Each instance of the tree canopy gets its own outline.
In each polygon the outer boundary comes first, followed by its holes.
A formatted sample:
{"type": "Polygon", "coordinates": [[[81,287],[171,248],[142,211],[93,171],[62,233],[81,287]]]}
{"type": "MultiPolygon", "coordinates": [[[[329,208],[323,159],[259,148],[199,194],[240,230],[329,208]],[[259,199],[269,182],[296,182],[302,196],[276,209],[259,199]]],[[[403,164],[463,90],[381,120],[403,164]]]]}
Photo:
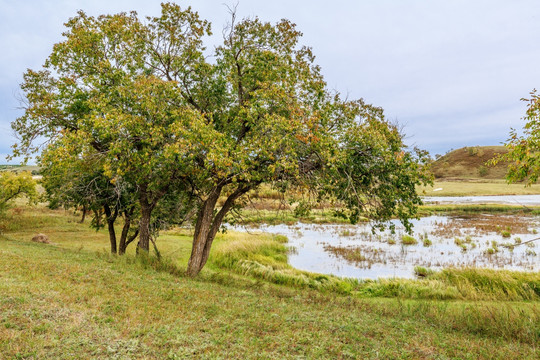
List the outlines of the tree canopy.
{"type": "Polygon", "coordinates": [[[521,99],[528,103],[528,107],[524,119],[526,122],[523,131],[523,135],[519,135],[515,129],[511,130],[509,138],[505,144],[509,151],[495,161],[505,160],[509,161],[509,165],[506,179],[510,182],[525,181],[525,185],[536,183],[540,175],[540,97],[534,89],[530,94],[530,99],[521,99]]]}
{"type": "Polygon", "coordinates": [[[26,171],[25,172],[17,173],[9,171],[2,171],[0,174],[0,215],[6,210],[11,202],[15,199],[22,196],[26,196],[29,202],[33,202],[37,201],[38,195],[36,188],[36,183],[33,179],[31,173],[26,171]]]}
{"type": "Polygon", "coordinates": [[[92,167],[84,175],[103,177],[104,187],[124,183],[139,204],[139,248],[148,250],[152,217],[160,203],[177,203],[176,210],[185,213],[196,208],[193,248],[187,272],[195,276],[206,263],[215,236],[226,216],[249,191],[269,182],[285,190],[293,187],[315,194],[318,200],[331,199],[340,203],[342,214],[355,223],[362,214],[380,224],[396,216],[409,228],[421,200],[414,189],[416,185],[431,181],[426,167],[427,153],[406,148],[399,128],[385,119],[383,110],[359,100],[349,100],[328,89],[311,49],[300,45],[301,34],[292,22],[283,20],[274,25],[255,18],[237,21],[234,12],[221,44],[209,58],[203,40],[211,33],[210,24],[190,8],[183,9],[172,3],[162,4],[162,15],[141,20],[135,12],[91,17],[82,12],[67,22],[63,42],[57,43],[41,71],[27,70],[22,87],[28,103],[25,114],[11,125],[21,138],[13,151],[17,154],[28,154],[40,150],[39,138],[46,138],[44,159],[49,159],[51,177],[59,173],[56,167],[90,158],[92,167]]]}

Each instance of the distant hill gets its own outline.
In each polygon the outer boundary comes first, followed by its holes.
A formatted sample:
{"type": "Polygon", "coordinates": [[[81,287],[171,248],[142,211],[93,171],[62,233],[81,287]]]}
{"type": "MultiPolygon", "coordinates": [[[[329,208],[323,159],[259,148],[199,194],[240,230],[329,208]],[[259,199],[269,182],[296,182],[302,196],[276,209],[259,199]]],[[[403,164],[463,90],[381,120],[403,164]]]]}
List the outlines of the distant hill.
{"type": "Polygon", "coordinates": [[[10,171],[17,172],[28,171],[35,175],[35,174],[39,174],[40,170],[39,166],[35,165],[23,165],[25,166],[19,165],[6,165],[2,164],[1,166],[0,164],[0,171],[10,171]]]}
{"type": "Polygon", "coordinates": [[[507,163],[500,163],[495,166],[485,166],[486,162],[495,157],[508,151],[504,146],[475,146],[471,147],[466,147],[451,151],[433,162],[432,166],[432,170],[436,178],[471,179],[504,179],[507,169],[507,163]]]}

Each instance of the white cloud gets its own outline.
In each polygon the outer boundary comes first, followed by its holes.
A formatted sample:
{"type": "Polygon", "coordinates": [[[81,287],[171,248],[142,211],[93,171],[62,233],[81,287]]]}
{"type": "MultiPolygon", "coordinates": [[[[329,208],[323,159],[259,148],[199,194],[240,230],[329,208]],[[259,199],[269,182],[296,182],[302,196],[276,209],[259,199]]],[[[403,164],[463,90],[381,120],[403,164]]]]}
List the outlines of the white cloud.
{"type": "MultiPolygon", "coordinates": [[[[435,152],[441,152],[442,147],[455,148],[477,142],[496,144],[506,139],[510,127],[520,127],[524,109],[519,100],[535,87],[540,87],[540,49],[536,45],[540,36],[540,2],[536,0],[479,0],[475,1],[459,0],[408,1],[388,0],[355,2],[346,0],[324,1],[247,0],[239,2],[239,16],[258,16],[264,20],[275,21],[285,17],[292,20],[304,34],[303,44],[312,46],[330,86],[352,97],[363,97],[367,101],[383,107],[389,117],[407,124],[406,131],[417,145],[435,152]]],[[[36,68],[42,64],[54,43],[61,39],[62,24],[80,8],[93,15],[136,9],[141,15],[159,15],[159,1],[126,0],[116,1],[16,1],[0,0],[0,46],[4,50],[0,60],[1,109],[0,114],[0,151],[6,151],[6,144],[13,142],[10,132],[6,131],[18,105],[14,96],[26,68],[36,68]]],[[[180,1],[189,5],[213,22],[214,44],[219,41],[222,28],[228,19],[227,8],[214,0],[180,1]]]]}

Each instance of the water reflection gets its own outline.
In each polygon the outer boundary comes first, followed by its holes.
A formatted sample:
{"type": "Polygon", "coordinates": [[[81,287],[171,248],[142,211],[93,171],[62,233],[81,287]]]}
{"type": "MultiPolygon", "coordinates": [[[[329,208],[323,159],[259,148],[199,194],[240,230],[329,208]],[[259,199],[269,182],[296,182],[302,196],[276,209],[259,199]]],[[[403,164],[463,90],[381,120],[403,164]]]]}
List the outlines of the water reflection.
{"type": "MultiPolygon", "coordinates": [[[[324,225],[299,223],[294,225],[261,225],[257,230],[287,236],[292,250],[289,255],[289,263],[296,268],[313,272],[347,277],[362,278],[399,277],[414,278],[414,266],[421,266],[436,269],[454,266],[459,267],[469,266],[530,271],[540,271],[540,258],[537,254],[537,242],[525,243],[540,236],[536,234],[536,228],[539,224],[538,219],[530,216],[486,215],[474,215],[463,217],[437,216],[426,217],[414,221],[414,239],[419,243],[412,245],[402,244],[403,227],[396,221],[396,234],[385,232],[372,233],[369,224],[349,225],[324,225]]],[[[246,231],[246,227],[238,226],[234,230],[246,231]]]]}

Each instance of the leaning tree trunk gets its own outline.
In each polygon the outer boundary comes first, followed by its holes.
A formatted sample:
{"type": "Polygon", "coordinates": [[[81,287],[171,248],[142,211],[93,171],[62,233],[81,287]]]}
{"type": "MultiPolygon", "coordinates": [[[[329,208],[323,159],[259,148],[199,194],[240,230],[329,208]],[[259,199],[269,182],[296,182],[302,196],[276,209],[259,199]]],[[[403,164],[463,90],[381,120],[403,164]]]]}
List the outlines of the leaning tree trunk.
{"type": "Polygon", "coordinates": [[[135,209],[130,210],[125,212],[124,223],[120,239],[119,249],[118,250],[120,255],[124,255],[128,245],[135,240],[139,232],[138,228],[135,233],[128,237],[131,224],[131,218],[135,209]]]}
{"type": "Polygon", "coordinates": [[[127,247],[126,241],[127,243],[127,237],[129,232],[131,219],[127,218],[125,220],[120,239],[119,250],[119,255],[124,255],[127,247]]]}
{"type": "Polygon", "coordinates": [[[218,199],[221,193],[222,187],[216,187],[202,205],[198,213],[195,228],[191,255],[188,264],[187,275],[194,277],[200,272],[203,259],[204,250],[213,220],[213,213],[218,199]]]}
{"type": "Polygon", "coordinates": [[[247,186],[237,188],[227,199],[218,213],[214,216],[215,207],[221,193],[222,187],[217,187],[203,204],[198,214],[194,234],[192,252],[188,264],[187,275],[193,277],[199,273],[205,265],[208,259],[213,241],[223,221],[225,216],[232,208],[236,200],[251,189],[247,186]]]}

